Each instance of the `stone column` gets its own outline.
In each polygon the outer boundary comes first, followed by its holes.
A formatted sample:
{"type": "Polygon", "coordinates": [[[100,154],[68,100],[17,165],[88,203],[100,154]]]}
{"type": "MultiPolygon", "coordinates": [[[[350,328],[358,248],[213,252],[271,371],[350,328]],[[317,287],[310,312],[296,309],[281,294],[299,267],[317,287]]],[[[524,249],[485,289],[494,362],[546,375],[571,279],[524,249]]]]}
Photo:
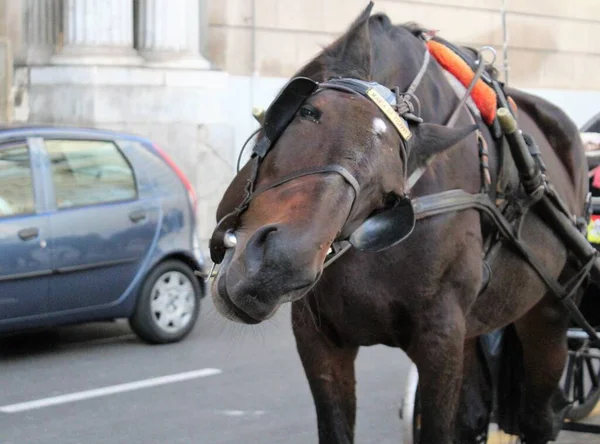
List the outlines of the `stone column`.
{"type": "Polygon", "coordinates": [[[179,68],[209,69],[210,65],[200,54],[200,11],[205,9],[200,7],[201,0],[140,0],[139,4],[138,25],[138,50],[147,62],[148,65],[152,65],[179,68]]]}
{"type": "Polygon", "coordinates": [[[59,32],[61,5],[60,0],[24,0],[20,3],[21,29],[21,38],[15,54],[15,63],[19,65],[43,65],[48,63],[54,52],[59,32]]]}
{"type": "Polygon", "coordinates": [[[50,62],[57,64],[92,65],[134,65],[142,62],[133,47],[133,0],[64,0],[63,9],[63,46],[50,62]]]}

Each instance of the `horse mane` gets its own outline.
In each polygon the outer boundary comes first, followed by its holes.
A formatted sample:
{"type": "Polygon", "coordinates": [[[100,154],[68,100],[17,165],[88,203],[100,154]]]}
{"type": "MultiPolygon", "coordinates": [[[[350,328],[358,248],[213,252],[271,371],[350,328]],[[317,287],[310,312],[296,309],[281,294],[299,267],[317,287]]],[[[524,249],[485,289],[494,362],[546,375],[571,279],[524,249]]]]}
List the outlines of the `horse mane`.
{"type": "Polygon", "coordinates": [[[356,59],[348,49],[350,45],[356,44],[359,39],[369,40],[372,47],[371,56],[375,55],[373,49],[381,37],[386,37],[392,40],[396,40],[407,31],[416,37],[423,32],[430,32],[428,29],[415,22],[409,22],[398,25],[393,24],[389,17],[383,13],[374,14],[370,16],[365,14],[366,10],[352,23],[346,31],[330,44],[326,46],[311,60],[298,70],[293,77],[302,76],[321,82],[330,77],[357,77],[356,59]],[[369,35],[359,35],[366,21],[368,21],[369,35]]]}
{"type": "Polygon", "coordinates": [[[423,33],[431,33],[432,31],[431,29],[423,27],[423,26],[418,23],[414,22],[410,21],[412,22],[407,22],[401,25],[399,25],[408,31],[412,33],[416,37],[423,33]]]}
{"type": "MultiPolygon", "coordinates": [[[[293,77],[300,76],[308,77],[316,81],[321,82],[331,77],[366,77],[360,73],[360,65],[364,60],[357,59],[356,54],[349,50],[349,45],[360,43],[361,39],[366,40],[371,46],[371,57],[377,57],[376,44],[384,37],[392,41],[399,41],[407,32],[416,37],[425,34],[436,34],[433,30],[413,21],[406,22],[402,24],[394,24],[386,14],[380,13],[371,15],[368,7],[349,27],[346,31],[333,42],[325,47],[311,60],[300,69],[293,77]],[[369,34],[360,35],[363,29],[368,29],[369,34]],[[368,28],[364,26],[368,21],[368,28]]],[[[497,80],[499,72],[493,65],[488,65],[484,71],[497,80]]],[[[468,47],[463,48],[472,52],[476,58],[476,49],[468,47]]]]}

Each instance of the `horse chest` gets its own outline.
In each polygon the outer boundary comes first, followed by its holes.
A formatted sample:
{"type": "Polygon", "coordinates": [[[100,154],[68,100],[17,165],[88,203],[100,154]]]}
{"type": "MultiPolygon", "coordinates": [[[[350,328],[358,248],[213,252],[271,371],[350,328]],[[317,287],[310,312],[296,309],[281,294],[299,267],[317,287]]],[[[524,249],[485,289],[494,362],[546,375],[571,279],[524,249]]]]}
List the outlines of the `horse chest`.
{"type": "Polygon", "coordinates": [[[402,347],[406,342],[407,334],[409,330],[408,312],[405,307],[389,294],[377,291],[378,284],[361,281],[334,286],[328,288],[318,287],[307,296],[312,313],[313,324],[341,345],[347,345],[366,346],[380,344],[397,347],[402,347]]]}

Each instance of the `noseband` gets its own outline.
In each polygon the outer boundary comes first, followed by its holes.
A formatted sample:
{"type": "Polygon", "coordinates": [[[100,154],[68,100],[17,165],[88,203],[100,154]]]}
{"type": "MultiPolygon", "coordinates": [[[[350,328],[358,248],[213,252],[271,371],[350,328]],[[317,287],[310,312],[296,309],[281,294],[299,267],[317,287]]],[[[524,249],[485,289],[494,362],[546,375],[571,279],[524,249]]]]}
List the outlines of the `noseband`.
{"type": "MultiPolygon", "coordinates": [[[[407,142],[412,136],[406,120],[413,120],[420,124],[422,120],[414,114],[414,108],[410,98],[417,98],[414,94],[426,71],[430,58],[430,52],[426,50],[423,64],[417,75],[405,93],[394,92],[381,84],[350,78],[333,78],[321,84],[304,77],[298,77],[291,80],[274,100],[265,114],[263,129],[263,136],[253,148],[251,173],[246,185],[244,199],[234,210],[222,218],[217,225],[210,240],[210,253],[212,261],[216,264],[221,263],[228,248],[233,247],[232,242],[225,240],[232,238],[226,233],[235,231],[239,223],[240,216],[245,212],[253,198],[265,192],[298,178],[318,174],[334,173],[339,175],[352,187],[354,194],[352,204],[347,219],[349,219],[360,191],[360,186],[354,175],[341,165],[335,164],[309,168],[296,171],[277,180],[273,183],[256,188],[259,167],[262,161],[277,140],[285,130],[305,101],[310,97],[326,89],[331,89],[362,96],[373,102],[393,125],[401,136],[400,153],[404,167],[403,172],[406,184],[408,157],[407,142]]],[[[410,212],[413,216],[414,227],[414,214],[410,201],[406,194],[400,197],[401,206],[406,212],[406,206],[410,205],[410,212]]],[[[350,243],[357,235],[364,237],[359,228],[350,238],[350,243]]]]}

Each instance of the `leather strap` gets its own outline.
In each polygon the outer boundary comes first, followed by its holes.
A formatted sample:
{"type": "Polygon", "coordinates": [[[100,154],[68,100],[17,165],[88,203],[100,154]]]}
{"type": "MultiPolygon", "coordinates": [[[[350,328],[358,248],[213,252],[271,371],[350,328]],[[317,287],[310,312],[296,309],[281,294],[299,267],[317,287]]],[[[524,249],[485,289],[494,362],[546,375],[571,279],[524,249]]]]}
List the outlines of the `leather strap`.
{"type": "Polygon", "coordinates": [[[420,197],[413,199],[413,205],[417,220],[448,212],[458,211],[470,208],[476,209],[484,212],[490,216],[504,237],[512,243],[532,267],[546,285],[561,300],[564,296],[565,291],[559,283],[549,276],[551,276],[542,264],[538,262],[532,251],[515,234],[512,226],[504,217],[491,200],[489,196],[481,193],[475,194],[468,193],[463,190],[457,189],[420,197]]]}
{"type": "Polygon", "coordinates": [[[419,71],[406,91],[405,94],[409,95],[413,95],[416,91],[422,80],[427,70],[430,61],[431,55],[428,49],[426,48],[422,65],[419,71]]]}
{"type": "MultiPolygon", "coordinates": [[[[344,167],[335,164],[304,169],[297,171],[285,176],[270,184],[254,189],[254,185],[257,177],[260,160],[258,156],[253,157],[253,168],[245,190],[245,196],[241,204],[228,214],[221,219],[214,231],[210,241],[210,246],[211,258],[214,263],[220,263],[227,249],[223,242],[225,233],[230,230],[235,230],[239,221],[240,216],[248,207],[252,199],[264,192],[301,177],[317,174],[336,173],[343,177],[346,182],[351,186],[354,192],[354,196],[350,210],[349,215],[352,213],[357,198],[360,191],[360,185],[353,175],[344,167]]],[[[339,255],[343,254],[346,250],[339,255]]]]}
{"type": "Polygon", "coordinates": [[[266,191],[298,178],[310,175],[326,173],[336,173],[342,176],[348,184],[352,186],[355,196],[354,195],[355,200],[360,191],[360,185],[353,175],[346,169],[339,165],[333,164],[331,165],[321,166],[300,170],[285,176],[279,179],[274,183],[262,186],[256,189],[252,194],[252,198],[266,191]]]}
{"type": "MultiPolygon", "coordinates": [[[[543,264],[539,262],[534,254],[526,244],[515,234],[512,226],[504,217],[487,194],[471,194],[461,190],[452,190],[413,199],[413,205],[417,220],[443,213],[473,208],[484,212],[490,216],[502,234],[518,251],[529,264],[553,295],[566,306],[574,320],[589,334],[594,346],[600,346],[595,330],[584,317],[574,302],[570,297],[573,290],[564,288],[558,281],[554,279],[543,264]]],[[[590,267],[598,260],[595,253],[581,272],[585,275],[585,268],[590,267]]]]}

